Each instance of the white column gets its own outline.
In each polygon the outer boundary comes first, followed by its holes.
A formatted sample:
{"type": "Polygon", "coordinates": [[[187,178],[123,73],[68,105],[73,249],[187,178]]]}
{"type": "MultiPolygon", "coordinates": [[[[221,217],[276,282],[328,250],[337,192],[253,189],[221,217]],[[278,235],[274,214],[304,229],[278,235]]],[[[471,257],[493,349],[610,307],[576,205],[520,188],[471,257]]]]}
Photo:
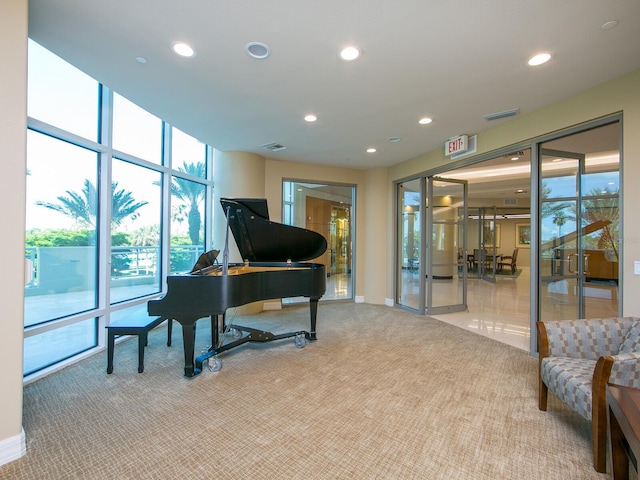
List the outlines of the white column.
{"type": "Polygon", "coordinates": [[[27,452],[22,428],[24,299],[25,263],[24,251],[25,241],[26,156],[26,124],[28,12],[28,0],[0,0],[0,29],[4,41],[0,45],[0,86],[0,151],[2,155],[2,168],[4,179],[4,188],[0,189],[0,203],[3,207],[3,233],[0,237],[0,250],[3,256],[3,269],[4,275],[0,276],[0,289],[2,293],[2,334],[0,338],[0,383],[2,390],[0,397],[0,466],[22,456],[27,452]]]}

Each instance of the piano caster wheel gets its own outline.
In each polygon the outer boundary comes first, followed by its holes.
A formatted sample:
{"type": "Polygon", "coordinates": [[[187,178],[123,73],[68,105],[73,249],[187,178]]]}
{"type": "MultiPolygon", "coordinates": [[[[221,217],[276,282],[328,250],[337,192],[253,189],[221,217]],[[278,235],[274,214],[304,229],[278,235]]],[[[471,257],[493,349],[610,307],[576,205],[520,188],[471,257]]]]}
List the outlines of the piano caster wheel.
{"type": "Polygon", "coordinates": [[[242,336],[242,332],[241,330],[236,328],[232,328],[231,331],[232,336],[234,339],[238,339],[242,336]]]}
{"type": "Polygon", "coordinates": [[[295,336],[295,343],[296,347],[300,349],[305,347],[306,343],[306,339],[304,334],[299,334],[295,336]]]}
{"type": "Polygon", "coordinates": [[[213,372],[217,372],[221,370],[222,368],[222,361],[216,357],[212,357],[208,359],[207,364],[209,371],[213,372]]]}

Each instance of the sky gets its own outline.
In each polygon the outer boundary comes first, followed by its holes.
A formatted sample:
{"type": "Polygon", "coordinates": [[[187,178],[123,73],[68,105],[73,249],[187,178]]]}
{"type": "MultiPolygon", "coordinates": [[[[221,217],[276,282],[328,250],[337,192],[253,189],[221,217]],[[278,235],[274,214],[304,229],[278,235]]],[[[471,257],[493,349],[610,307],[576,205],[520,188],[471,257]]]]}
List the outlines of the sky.
{"type": "MultiPolygon", "coordinates": [[[[97,143],[99,83],[30,40],[29,53],[28,116],[97,143]]],[[[98,154],[91,150],[57,140],[40,133],[30,130],[28,135],[27,186],[27,229],[74,228],[76,223],[69,217],[39,205],[35,202],[58,203],[57,196],[68,196],[67,191],[81,192],[86,179],[98,185],[98,154]]],[[[114,115],[113,140],[114,148],[159,165],[161,161],[162,121],[114,92],[114,115]]],[[[123,223],[123,229],[129,230],[159,223],[161,203],[159,181],[161,177],[159,172],[119,160],[113,160],[113,180],[118,182],[118,188],[130,191],[137,202],[147,201],[147,205],[141,207],[135,225],[123,223]]],[[[172,133],[174,165],[182,165],[183,161],[196,162],[204,160],[206,151],[203,143],[173,127],[172,133]]]]}

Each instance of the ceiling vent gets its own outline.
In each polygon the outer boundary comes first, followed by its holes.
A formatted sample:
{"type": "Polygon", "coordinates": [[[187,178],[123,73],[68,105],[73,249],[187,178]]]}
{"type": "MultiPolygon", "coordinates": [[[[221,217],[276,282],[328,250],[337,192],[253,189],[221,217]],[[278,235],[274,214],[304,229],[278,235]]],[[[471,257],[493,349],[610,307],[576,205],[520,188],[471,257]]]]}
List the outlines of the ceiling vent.
{"type": "Polygon", "coordinates": [[[503,201],[503,206],[517,206],[518,202],[518,199],[516,198],[504,198],[503,201]]]}
{"type": "Polygon", "coordinates": [[[519,109],[515,108],[517,109],[508,110],[500,112],[484,115],[484,118],[488,121],[490,121],[500,119],[517,115],[519,113],[519,109]]]}
{"type": "Polygon", "coordinates": [[[273,142],[275,143],[270,143],[261,145],[261,147],[263,147],[273,152],[277,152],[280,151],[285,150],[288,148],[278,143],[273,142]]]}

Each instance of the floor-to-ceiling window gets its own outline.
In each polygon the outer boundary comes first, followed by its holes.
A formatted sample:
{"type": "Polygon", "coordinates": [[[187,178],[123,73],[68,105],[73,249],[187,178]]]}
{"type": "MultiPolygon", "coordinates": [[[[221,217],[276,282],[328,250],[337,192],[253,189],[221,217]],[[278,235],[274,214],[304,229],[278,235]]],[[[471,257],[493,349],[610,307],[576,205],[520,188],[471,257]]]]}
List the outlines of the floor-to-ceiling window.
{"type": "Polygon", "coordinates": [[[105,87],[34,42],[29,41],[26,229],[25,262],[25,315],[24,374],[33,376],[104,344],[104,325],[122,316],[145,315],[148,297],[162,292],[163,274],[188,271],[211,238],[209,211],[205,204],[212,190],[211,148],[105,87]]]}
{"type": "Polygon", "coordinates": [[[619,285],[621,259],[620,190],[619,122],[617,121],[541,143],[540,151],[539,286],[539,320],[576,318],[613,317],[619,315],[621,303],[619,285]]]}

